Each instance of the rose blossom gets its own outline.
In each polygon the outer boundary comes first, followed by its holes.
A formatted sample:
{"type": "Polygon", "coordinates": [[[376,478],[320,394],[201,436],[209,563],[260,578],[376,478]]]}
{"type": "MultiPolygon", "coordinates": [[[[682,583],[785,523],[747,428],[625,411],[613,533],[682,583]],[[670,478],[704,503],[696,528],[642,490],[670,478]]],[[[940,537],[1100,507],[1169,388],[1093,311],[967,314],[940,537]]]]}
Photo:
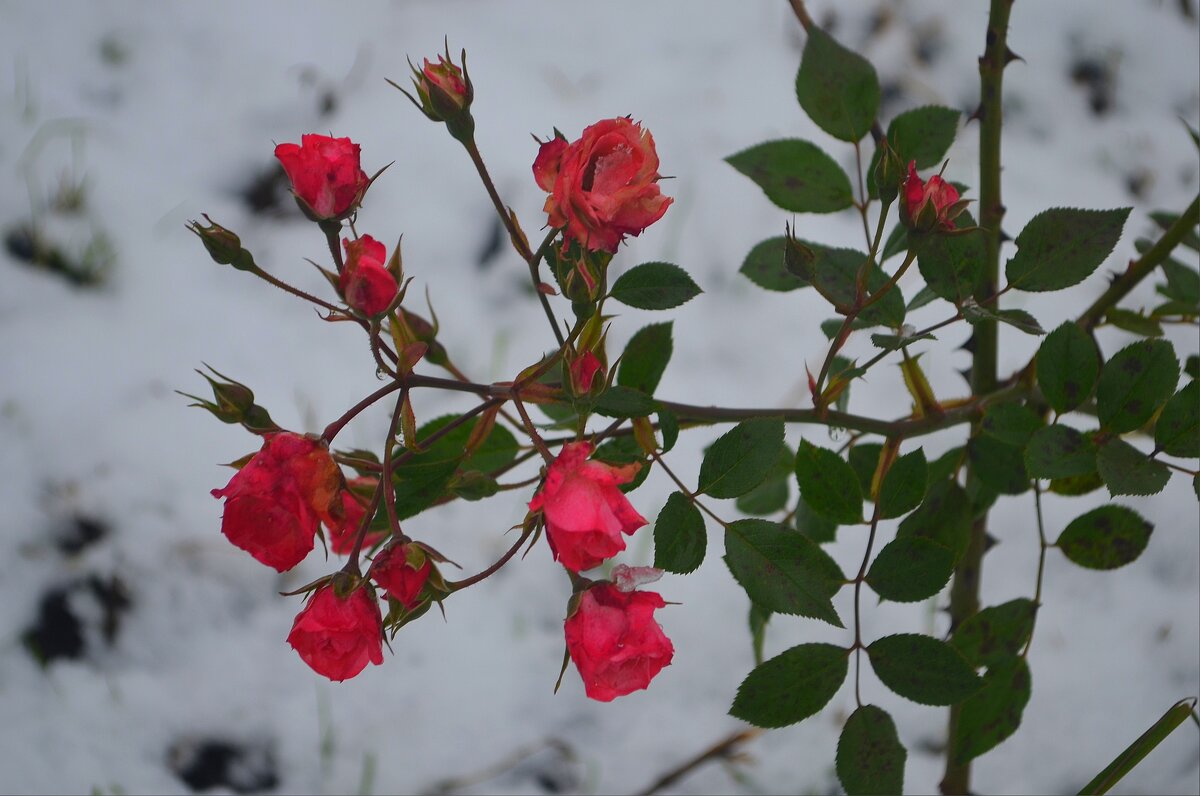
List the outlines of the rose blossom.
{"type": "Polygon", "coordinates": [[[319,523],[323,518],[333,523],[340,520],[341,506],[336,501],[342,478],[340,470],[320,441],[289,432],[265,434],[262,448],[232,478],[224,488],[212,490],[213,497],[226,499],[222,521],[222,531],[234,545],[247,551],[257,560],[281,572],[293,568],[312,550],[319,523]]]}
{"type": "Polygon", "coordinates": [[[576,572],[593,568],[626,547],[621,534],[631,534],[648,523],[631,505],[617,486],[633,480],[639,468],[637,464],[616,467],[599,461],[588,461],[594,447],[587,441],[565,444],[557,457],[549,466],[544,485],[529,504],[530,510],[543,510],[548,539],[555,556],[564,566],[576,572]]]}
{"type": "Polygon", "coordinates": [[[959,192],[939,175],[932,176],[927,182],[923,182],[916,171],[915,160],[908,164],[908,176],[904,184],[902,218],[909,227],[920,228],[925,232],[937,226],[949,229],[955,229],[954,217],[959,214],[953,212],[954,205],[959,201],[959,192]]]}
{"type": "Polygon", "coordinates": [[[339,597],[333,586],[328,584],[316,589],[305,607],[297,616],[287,641],[314,671],[334,681],[343,681],[359,674],[369,662],[378,665],[382,663],[382,620],[373,588],[369,586],[355,588],[346,599],[339,597]]]}
{"type": "Polygon", "coordinates": [[[350,138],[336,138],[315,134],[305,134],[300,145],[292,143],[278,144],[274,153],[290,179],[295,195],[302,200],[318,219],[340,218],[356,206],[370,181],[360,166],[360,146],[351,142],[350,138]]]}
{"type": "MultiPolygon", "coordinates": [[[[326,520],[325,524],[329,534],[328,538],[330,549],[336,554],[349,554],[353,547],[359,527],[364,517],[366,510],[359,498],[350,488],[346,488],[340,491],[340,496],[343,513],[341,520],[326,520]]],[[[387,530],[366,533],[363,545],[364,549],[370,549],[388,534],[387,530]]],[[[377,482],[374,478],[359,477],[350,480],[348,487],[353,487],[374,489],[377,482]]]]}
{"type": "Polygon", "coordinates": [[[346,262],[339,280],[339,285],[345,299],[350,306],[368,316],[375,316],[385,311],[396,296],[398,286],[395,278],[386,267],[386,250],[383,244],[368,235],[364,235],[357,239],[343,241],[346,254],[346,262]]]}
{"type": "Polygon", "coordinates": [[[394,545],[383,550],[373,561],[368,575],[386,591],[388,597],[396,599],[408,609],[414,608],[419,602],[420,593],[429,577],[432,570],[432,563],[420,548],[413,545],[394,545]]]}
{"type": "Polygon", "coordinates": [[[580,673],[587,697],[604,702],[646,687],[655,676],[673,660],[673,646],[653,617],[653,612],[667,604],[658,593],[643,591],[622,591],[608,583],[601,583],[583,592],[576,610],[564,623],[567,650],[580,673]]]}
{"type": "Polygon", "coordinates": [[[661,194],[657,181],[659,161],[651,134],[625,116],[601,121],[585,129],[579,140],[569,144],[558,136],[543,144],[533,165],[533,172],[538,185],[550,194],[544,207],[552,227],[566,227],[566,239],[577,241],[588,249],[615,252],[625,235],[636,235],[663,216],[672,199],[661,194]]]}

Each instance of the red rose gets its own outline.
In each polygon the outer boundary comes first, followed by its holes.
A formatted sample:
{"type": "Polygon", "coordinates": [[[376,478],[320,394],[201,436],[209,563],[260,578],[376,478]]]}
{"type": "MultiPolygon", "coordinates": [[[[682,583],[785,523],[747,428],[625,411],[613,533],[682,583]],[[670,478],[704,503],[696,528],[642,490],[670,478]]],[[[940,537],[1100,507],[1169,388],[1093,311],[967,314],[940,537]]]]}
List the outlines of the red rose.
{"type": "Polygon", "coordinates": [[[276,146],[275,154],[291,181],[294,193],[308,208],[314,216],[320,219],[340,218],[357,206],[370,182],[360,166],[360,147],[348,138],[336,138],[315,134],[302,135],[302,144],[286,143],[276,146]]]}
{"type": "MultiPolygon", "coordinates": [[[[357,494],[349,488],[341,490],[340,497],[343,513],[341,520],[327,520],[325,524],[329,534],[328,538],[330,549],[336,554],[347,555],[352,550],[358,530],[366,511],[364,506],[357,494]]],[[[383,539],[389,532],[385,530],[367,533],[364,540],[364,549],[369,549],[383,539]]],[[[347,486],[373,490],[378,482],[373,478],[359,477],[351,480],[347,486]]]]}
{"type": "Polygon", "coordinates": [[[622,591],[607,583],[601,583],[582,593],[577,609],[564,623],[567,648],[582,678],[587,697],[604,702],[646,687],[655,676],[673,660],[673,646],[653,617],[653,612],[667,604],[658,593],[639,591],[622,591]]]}
{"type": "Polygon", "coordinates": [[[461,68],[440,54],[436,65],[426,58],[417,87],[421,99],[426,101],[436,112],[440,112],[442,116],[448,116],[467,107],[473,99],[473,91],[461,68]]]}
{"type": "Polygon", "coordinates": [[[659,162],[651,134],[625,116],[599,122],[585,129],[580,139],[570,144],[557,137],[543,144],[533,166],[533,172],[538,185],[550,194],[544,207],[552,227],[565,227],[567,239],[577,241],[588,249],[615,252],[625,235],[636,235],[663,216],[673,199],[662,195],[657,183],[659,162]]]}
{"type": "Polygon", "coordinates": [[[382,621],[378,604],[371,586],[355,588],[347,598],[340,598],[331,584],[316,589],[305,607],[297,616],[287,641],[314,671],[334,681],[343,681],[359,674],[369,662],[378,665],[382,663],[382,621]]]}
{"type": "Polygon", "coordinates": [[[572,389],[576,395],[587,395],[591,390],[595,376],[603,370],[603,364],[597,356],[591,351],[586,351],[578,357],[569,365],[569,371],[572,389]]]}
{"type": "Polygon", "coordinates": [[[949,229],[955,229],[954,219],[961,211],[961,207],[955,213],[955,206],[959,201],[959,192],[939,175],[932,176],[927,182],[923,182],[917,173],[914,159],[908,165],[908,176],[904,184],[901,218],[907,226],[927,232],[937,226],[949,229]]]}
{"type": "Polygon", "coordinates": [[[587,459],[594,447],[588,441],[565,444],[557,458],[550,464],[544,485],[529,504],[530,510],[542,510],[545,516],[547,536],[555,557],[567,568],[577,572],[592,568],[624,549],[625,543],[621,534],[631,534],[648,523],[631,505],[617,486],[633,480],[639,468],[637,464],[618,467],[587,459]]]}
{"type": "Polygon", "coordinates": [[[368,575],[382,588],[386,591],[387,596],[396,599],[408,609],[414,608],[419,602],[420,594],[432,570],[432,563],[421,548],[415,545],[394,545],[383,550],[373,561],[368,575]]]}
{"type": "Polygon", "coordinates": [[[395,298],[398,288],[396,279],[386,267],[386,250],[383,244],[368,235],[364,235],[356,240],[343,241],[346,254],[346,262],[339,281],[339,285],[345,299],[350,306],[368,316],[374,316],[384,312],[395,298]]]}
{"type": "Polygon", "coordinates": [[[234,545],[247,551],[257,560],[281,572],[295,567],[312,549],[320,520],[339,521],[342,506],[335,502],[342,480],[341,472],[322,442],[289,432],[265,435],[263,446],[244,467],[238,471],[224,488],[212,490],[213,497],[226,499],[222,522],[222,531],[234,545]]]}

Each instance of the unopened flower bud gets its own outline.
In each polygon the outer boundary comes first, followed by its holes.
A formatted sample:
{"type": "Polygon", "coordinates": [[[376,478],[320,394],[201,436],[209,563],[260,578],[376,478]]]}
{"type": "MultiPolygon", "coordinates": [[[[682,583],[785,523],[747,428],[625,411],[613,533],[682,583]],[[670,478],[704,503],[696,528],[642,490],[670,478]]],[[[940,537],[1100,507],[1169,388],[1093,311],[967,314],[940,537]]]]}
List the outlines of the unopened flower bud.
{"type": "Polygon", "coordinates": [[[207,227],[196,221],[190,222],[187,228],[198,235],[209,254],[216,263],[223,265],[231,265],[236,269],[255,273],[259,271],[250,252],[242,247],[240,239],[235,233],[212,221],[210,217],[204,215],[205,220],[210,223],[207,227]]]}
{"type": "Polygon", "coordinates": [[[964,210],[967,203],[960,201],[958,191],[939,175],[932,176],[927,182],[922,181],[916,170],[915,161],[910,161],[901,204],[901,221],[910,229],[918,233],[927,233],[938,229],[955,230],[955,218],[964,210]]]}
{"type": "Polygon", "coordinates": [[[474,135],[474,121],[469,110],[473,99],[473,87],[466,69],[466,55],[464,50],[461,55],[462,66],[453,63],[447,46],[446,55],[439,55],[436,64],[425,58],[423,68],[412,67],[414,88],[417,94],[417,99],[410,98],[430,120],[445,123],[452,136],[466,144],[474,135]]]}
{"type": "Polygon", "coordinates": [[[890,204],[897,196],[905,177],[903,164],[898,154],[884,137],[879,143],[878,148],[880,156],[873,176],[879,197],[884,204],[890,204]]]}

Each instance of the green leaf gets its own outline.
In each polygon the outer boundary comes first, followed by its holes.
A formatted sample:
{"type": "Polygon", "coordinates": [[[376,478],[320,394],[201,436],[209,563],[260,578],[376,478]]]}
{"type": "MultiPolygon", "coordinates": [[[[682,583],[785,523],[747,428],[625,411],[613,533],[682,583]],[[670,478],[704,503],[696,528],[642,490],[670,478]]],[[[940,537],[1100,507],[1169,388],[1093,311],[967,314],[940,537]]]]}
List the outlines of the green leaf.
{"type": "Polygon", "coordinates": [[[850,448],[847,455],[848,463],[857,476],[864,498],[869,500],[871,487],[883,448],[881,443],[865,442],[854,445],[850,448]]]}
{"type": "Polygon", "coordinates": [[[1113,210],[1090,210],[1054,208],[1042,212],[1029,221],[1015,240],[1019,252],[1007,262],[1005,274],[1011,287],[1026,291],[1056,291],[1080,283],[1095,271],[1112,251],[1121,236],[1122,230],[1131,208],[1121,208],[1113,210]]]}
{"type": "Polygon", "coordinates": [[[1085,475],[1051,480],[1048,487],[1049,491],[1055,494],[1067,496],[1078,496],[1090,493],[1103,485],[1103,480],[1097,471],[1085,475]]]}
{"type": "Polygon", "coordinates": [[[1154,338],[1163,336],[1163,330],[1160,324],[1154,319],[1130,310],[1115,307],[1108,310],[1105,316],[1105,320],[1115,327],[1143,337],[1149,337],[1154,338]]]}
{"type": "Polygon", "coordinates": [[[923,449],[917,449],[896,459],[887,473],[880,488],[878,501],[881,519],[890,519],[899,517],[916,508],[922,501],[925,495],[927,483],[927,465],[923,449]]]}
{"type": "Polygon", "coordinates": [[[808,36],[796,81],[796,93],[800,105],[817,126],[837,139],[852,143],[859,141],[873,126],[880,101],[880,85],[874,68],[866,59],[841,45],[821,29],[814,26],[808,29],[808,36]]]}
{"type": "Polygon", "coordinates": [[[618,486],[619,490],[624,493],[630,492],[641,486],[648,476],[652,466],[652,462],[647,462],[645,453],[635,439],[631,436],[624,436],[609,439],[598,446],[593,456],[596,460],[619,466],[631,464],[636,462],[642,465],[632,481],[618,486]]]}
{"type": "Polygon", "coordinates": [[[881,263],[903,252],[907,251],[909,242],[908,229],[901,224],[897,224],[892,230],[885,243],[880,258],[881,263]]]}
{"type": "Polygon", "coordinates": [[[638,390],[647,395],[653,395],[659,383],[673,352],[672,329],[672,322],[647,325],[635,333],[626,346],[621,361],[616,380],[618,385],[638,390]]]}
{"type": "Polygon", "coordinates": [[[762,608],[751,602],[748,618],[748,623],[751,635],[755,666],[761,665],[763,661],[763,652],[766,628],[772,615],[771,611],[762,608]]]}
{"type": "Polygon", "coordinates": [[[801,494],[814,511],[837,524],[855,524],[862,521],[863,494],[854,470],[834,452],[802,440],[796,457],[796,473],[801,494]]]}
{"type": "Polygon", "coordinates": [[[1042,419],[1025,405],[1013,402],[992,405],[987,408],[981,421],[981,430],[1005,443],[1024,447],[1036,431],[1043,427],[1042,419]]]}
{"type": "Polygon", "coordinates": [[[996,311],[978,305],[972,300],[963,302],[960,308],[964,318],[972,325],[987,321],[1004,323],[1032,335],[1041,335],[1046,333],[1036,319],[1028,312],[1018,309],[1008,309],[996,311]]]}
{"type": "Polygon", "coordinates": [[[761,483],[749,492],[737,498],[736,505],[738,510],[746,514],[759,515],[767,515],[781,510],[786,506],[789,495],[788,482],[792,472],[794,455],[787,446],[783,445],[780,449],[780,456],[772,473],[761,483]]]}
{"type": "Polygon", "coordinates": [[[928,465],[928,485],[952,479],[957,471],[962,460],[965,450],[964,446],[958,446],[948,450],[928,465]]]}
{"type": "Polygon", "coordinates": [[[1161,265],[1167,281],[1165,286],[1159,287],[1158,291],[1163,295],[1180,303],[1194,307],[1200,303],[1200,272],[1168,257],[1161,265]]]}
{"type": "Polygon", "coordinates": [[[759,727],[774,728],[794,724],[820,711],[834,696],[845,680],[848,670],[848,654],[847,649],[830,644],[813,643],[796,646],[756,667],[741,684],[730,710],[731,715],[759,727]]]}
{"type": "MultiPolygon", "coordinates": [[[[865,253],[850,248],[831,248],[815,242],[801,240],[797,241],[812,251],[815,256],[807,265],[807,272],[801,277],[811,283],[825,296],[838,305],[849,306],[853,304],[857,294],[856,282],[858,271],[868,258],[865,253]]],[[[855,323],[854,329],[882,325],[896,328],[903,323],[905,315],[903,296],[899,290],[890,290],[883,298],[862,313],[855,323]]],[[[868,274],[868,290],[875,291],[885,285],[890,277],[874,263],[868,274]]]]}
{"type": "MultiPolygon", "coordinates": [[[[986,259],[983,234],[977,232],[955,235],[933,235],[923,242],[918,254],[918,267],[929,289],[938,296],[959,305],[973,295],[980,284],[986,259]]],[[[958,230],[975,226],[976,222],[969,212],[964,211],[955,221],[958,230]]]]}
{"type": "Polygon", "coordinates": [[[1026,470],[1022,447],[1005,443],[989,435],[981,434],[970,439],[968,446],[968,455],[977,476],[982,483],[1000,493],[1013,495],[1022,493],[1029,488],[1029,475],[1026,470]]]}
{"type": "Polygon", "coordinates": [[[1096,382],[1100,369],[1100,354],[1091,338],[1075,322],[1067,321],[1050,333],[1040,346],[1036,360],[1037,376],[1040,389],[1053,409],[1060,414],[1079,406],[1089,397],[1096,382]]]}
{"type": "Polygon", "coordinates": [[[1200,380],[1200,355],[1188,355],[1184,368],[1184,373],[1194,380],[1200,380]]]}
{"type": "Polygon", "coordinates": [[[1081,796],[1085,794],[1105,794],[1118,782],[1135,767],[1168,736],[1190,716],[1194,716],[1196,708],[1196,697],[1179,701],[1080,791],[1081,796]]]}
{"type": "Polygon", "coordinates": [[[932,483],[922,505],[902,521],[897,530],[897,538],[920,537],[939,543],[953,552],[956,564],[964,554],[969,544],[972,518],[970,502],[965,490],[954,481],[949,479],[932,483]]]}
{"type": "Polygon", "coordinates": [[[678,420],[674,413],[660,408],[657,413],[660,430],[662,434],[662,452],[665,453],[670,451],[674,446],[677,441],[679,433],[679,427],[678,420]]]}
{"type": "Polygon", "coordinates": [[[1085,568],[1105,570],[1118,568],[1137,559],[1147,545],[1153,526],[1134,511],[1123,506],[1109,504],[1090,511],[1073,520],[1062,533],[1056,543],[1069,560],[1085,568]]]}
{"type": "Polygon", "coordinates": [[[921,634],[897,634],[881,638],[866,647],[873,668],[882,683],[897,694],[920,704],[942,706],[952,705],[962,701],[980,689],[983,683],[959,652],[945,642],[921,634]]]}
{"type": "Polygon", "coordinates": [[[839,739],[836,756],[836,769],[838,777],[848,796],[863,794],[900,794],[903,789],[904,771],[907,753],[900,741],[892,719],[886,711],[873,705],[862,705],[855,710],[847,720],[839,739]]]}
{"type": "Polygon", "coordinates": [[[1115,354],[1102,368],[1096,390],[1097,412],[1102,428],[1113,433],[1124,433],[1138,429],[1149,420],[1157,409],[1174,393],[1179,373],[1179,365],[1170,342],[1163,340],[1143,340],[1130,345],[1115,354]]]}
{"type": "Polygon", "coordinates": [[[802,496],[799,496],[794,519],[797,531],[818,543],[832,542],[836,539],[837,524],[816,513],[802,496]]]}
{"type": "Polygon", "coordinates": [[[963,702],[951,744],[950,757],[954,764],[960,766],[989,751],[1012,735],[1018,728],[1031,693],[1031,678],[1029,669],[1023,658],[1012,656],[1002,662],[990,667],[983,679],[983,688],[963,702]]]}
{"type": "MultiPolygon", "coordinates": [[[[1151,218],[1159,227],[1165,231],[1172,227],[1181,218],[1181,214],[1160,211],[1156,211],[1149,214],[1151,218]]],[[[1183,245],[1200,252],[1200,235],[1197,231],[1200,226],[1193,225],[1192,230],[1186,233],[1181,241],[1183,245]]]]}
{"type": "Polygon", "coordinates": [[[986,607],[963,621],[955,631],[950,642],[973,667],[992,666],[1019,653],[1031,637],[1036,616],[1037,606],[1033,601],[1025,598],[1019,598],[999,605],[986,607]]]}
{"type": "Polygon", "coordinates": [[[836,562],[813,541],[778,524],[758,519],[746,519],[730,523],[725,530],[726,562],[735,578],[755,603],[770,611],[819,619],[839,627],[843,625],[830,600],[846,580],[836,562]]]}
{"type": "Polygon", "coordinates": [[[781,418],[759,418],[744,421],[716,440],[706,451],[699,472],[698,492],[722,499],[737,497],[750,491],[764,480],[771,472],[779,458],[779,453],[784,444],[784,425],[781,418]]]}
{"type": "Polygon", "coordinates": [[[1154,437],[1156,449],[1173,456],[1192,458],[1200,457],[1200,388],[1196,381],[1192,381],[1167,401],[1156,423],[1154,437]]]}
{"type": "Polygon", "coordinates": [[[705,557],[707,538],[705,524],[701,513],[687,496],[677,491],[671,494],[659,514],[654,527],[655,552],[654,567],[679,574],[687,574],[697,569],[705,557]]]}
{"type": "Polygon", "coordinates": [[[785,292],[808,286],[808,282],[793,274],[786,267],[785,254],[787,239],[782,236],[767,239],[756,245],[747,255],[739,272],[764,289],[780,292],[785,292]]]}
{"type": "MultiPolygon", "coordinates": [[[[939,165],[943,160],[957,133],[960,112],[942,106],[924,106],[904,112],[895,117],[889,125],[886,137],[893,150],[897,152],[901,163],[906,164],[915,159],[917,169],[922,170],[939,165]]],[[[875,175],[880,155],[876,147],[867,174],[875,175]]],[[[875,180],[871,178],[869,186],[871,198],[878,198],[878,189],[875,180]]]]}
{"type": "Polygon", "coordinates": [[[946,547],[927,538],[910,536],[896,539],[884,546],[874,560],[866,576],[866,581],[881,598],[898,602],[913,602],[926,599],[938,593],[945,586],[954,570],[954,553],[946,547]]]}
{"type": "Polygon", "coordinates": [[[631,307],[648,310],[666,310],[682,305],[702,292],[687,272],[679,266],[663,262],[651,262],[636,266],[620,276],[613,285],[610,294],[612,298],[631,307]]]}
{"type": "MultiPolygon", "coordinates": [[[[924,333],[907,336],[903,336],[896,334],[872,334],[870,338],[873,345],[884,350],[890,351],[894,351],[907,346],[915,342],[923,340],[937,340],[931,333],[924,333]]],[[[908,309],[912,309],[911,303],[908,309]]]]}
{"type": "Polygon", "coordinates": [[[593,412],[611,418],[621,418],[644,417],[658,411],[658,404],[649,396],[636,389],[620,386],[612,386],[600,395],[593,406],[593,412]]]}
{"type": "Polygon", "coordinates": [[[1097,459],[1097,468],[1111,495],[1137,495],[1146,496],[1159,493],[1164,489],[1170,477],[1170,471],[1165,464],[1150,458],[1147,454],[1119,438],[1112,438],[1100,449],[1097,459]]]}
{"type": "Polygon", "coordinates": [[[832,158],[811,142],[795,139],[787,139],[762,143],[726,158],[726,162],[755,182],[773,203],[782,209],[797,212],[830,213],[847,208],[853,204],[851,184],[848,176],[832,158]]]}
{"type": "Polygon", "coordinates": [[[1086,475],[1096,470],[1096,448],[1090,437],[1071,427],[1056,424],[1042,428],[1032,435],[1025,452],[1025,463],[1028,474],[1035,478],[1062,478],[1086,475]]]}

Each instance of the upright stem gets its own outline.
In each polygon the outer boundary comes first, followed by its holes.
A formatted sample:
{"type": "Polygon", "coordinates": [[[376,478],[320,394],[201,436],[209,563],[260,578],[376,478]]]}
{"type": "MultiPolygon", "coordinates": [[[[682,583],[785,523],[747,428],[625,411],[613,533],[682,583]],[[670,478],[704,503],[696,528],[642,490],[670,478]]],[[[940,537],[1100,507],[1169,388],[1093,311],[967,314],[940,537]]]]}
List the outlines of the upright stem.
{"type": "MultiPolygon", "coordinates": [[[[1002,81],[1004,69],[1009,59],[1007,36],[1012,0],[991,0],[984,55],[979,61],[981,96],[977,115],[980,121],[980,221],[986,254],[984,276],[976,293],[976,300],[993,296],[999,279],[1001,224],[1005,211],[1001,196],[1002,81]]],[[[982,560],[986,545],[987,517],[985,512],[973,524],[968,549],[956,569],[951,589],[950,617],[952,630],[978,611],[982,560]]],[[[995,321],[986,321],[975,325],[971,385],[976,395],[993,392],[997,385],[997,327],[995,321]]],[[[964,794],[970,791],[970,763],[955,764],[948,755],[941,790],[943,794],[964,794]]],[[[947,749],[952,748],[961,713],[961,705],[950,708],[947,749]]],[[[970,483],[976,478],[972,467],[968,465],[967,479],[970,483]]]]}

